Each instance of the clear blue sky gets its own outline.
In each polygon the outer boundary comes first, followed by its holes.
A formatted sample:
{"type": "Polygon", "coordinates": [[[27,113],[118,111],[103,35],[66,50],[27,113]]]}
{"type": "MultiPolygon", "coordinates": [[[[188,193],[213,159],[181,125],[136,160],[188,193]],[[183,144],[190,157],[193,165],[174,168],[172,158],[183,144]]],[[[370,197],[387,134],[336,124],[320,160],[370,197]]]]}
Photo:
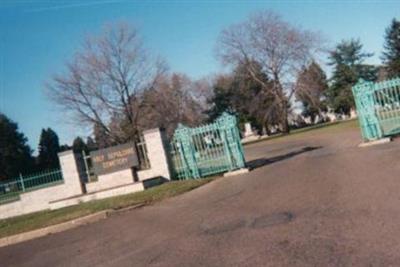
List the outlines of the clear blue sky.
{"type": "Polygon", "coordinates": [[[126,21],[138,27],[144,40],[145,46],[155,54],[161,56],[167,60],[172,71],[183,72],[194,78],[199,78],[219,71],[223,68],[215,58],[214,53],[216,39],[220,31],[231,24],[239,22],[257,10],[270,9],[279,13],[289,22],[310,30],[320,31],[328,38],[330,47],[342,39],[360,38],[366,51],[376,53],[369,63],[379,63],[379,57],[382,50],[384,29],[388,26],[392,18],[400,19],[400,1],[209,1],[39,1],[17,1],[0,0],[0,110],[19,124],[20,128],[27,136],[32,147],[36,149],[41,128],[52,127],[59,135],[62,143],[70,143],[73,137],[82,133],[78,128],[68,122],[65,118],[44,95],[44,83],[51,78],[52,74],[62,71],[65,62],[69,60],[78,47],[85,35],[98,33],[104,24],[112,22],[126,21]]]}

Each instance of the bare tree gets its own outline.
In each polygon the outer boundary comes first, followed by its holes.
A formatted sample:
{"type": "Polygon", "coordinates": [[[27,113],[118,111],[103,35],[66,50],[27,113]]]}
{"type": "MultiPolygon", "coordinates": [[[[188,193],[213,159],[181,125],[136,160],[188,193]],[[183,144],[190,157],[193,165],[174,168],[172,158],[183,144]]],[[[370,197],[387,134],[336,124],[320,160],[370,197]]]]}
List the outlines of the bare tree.
{"type": "Polygon", "coordinates": [[[278,14],[267,11],[258,13],[250,17],[244,22],[237,25],[233,25],[222,32],[218,42],[218,53],[224,63],[235,65],[241,64],[246,67],[252,78],[264,88],[265,94],[275,98],[269,108],[265,111],[267,115],[275,110],[279,111],[281,117],[280,122],[282,132],[289,132],[288,119],[288,113],[291,99],[295,89],[294,85],[297,72],[312,59],[314,54],[319,50],[320,39],[318,34],[302,30],[287,23],[278,14]],[[257,66],[261,66],[261,75],[266,75],[273,85],[266,84],[257,71],[257,66]]]}
{"type": "Polygon", "coordinates": [[[51,99],[67,112],[72,114],[78,123],[91,127],[96,126],[116,144],[134,138],[138,133],[138,119],[140,115],[140,103],[139,99],[144,91],[154,87],[165,69],[164,64],[160,61],[155,60],[150,57],[143,47],[141,41],[135,28],[120,24],[111,26],[104,30],[100,36],[88,38],[80,50],[68,64],[65,73],[54,76],[47,88],[51,99]]]}
{"type": "Polygon", "coordinates": [[[139,125],[141,129],[156,127],[162,127],[166,129],[168,135],[171,137],[178,123],[182,123],[191,126],[198,124],[203,120],[203,108],[201,102],[201,98],[197,95],[201,94],[198,83],[193,82],[185,75],[175,73],[171,75],[164,75],[153,89],[146,91],[142,98],[143,114],[139,120],[139,125]]]}
{"type": "MultiPolygon", "coordinates": [[[[209,99],[212,97],[213,93],[213,85],[214,75],[209,75],[197,80],[192,81],[191,86],[191,92],[190,94],[199,106],[201,110],[202,113],[205,113],[210,107],[209,99]]],[[[201,118],[204,119],[206,118],[201,118]]]]}

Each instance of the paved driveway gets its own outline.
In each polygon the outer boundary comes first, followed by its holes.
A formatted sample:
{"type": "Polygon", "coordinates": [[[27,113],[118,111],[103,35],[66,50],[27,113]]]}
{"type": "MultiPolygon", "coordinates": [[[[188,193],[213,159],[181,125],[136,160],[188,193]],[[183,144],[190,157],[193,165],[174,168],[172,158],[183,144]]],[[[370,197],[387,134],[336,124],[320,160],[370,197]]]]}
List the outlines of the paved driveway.
{"type": "Polygon", "coordinates": [[[389,144],[363,149],[355,147],[360,141],[357,128],[344,131],[317,132],[246,146],[247,161],[255,168],[250,174],[219,179],[205,186],[183,195],[152,206],[132,211],[92,224],[61,233],[0,249],[0,266],[325,266],[400,266],[400,142],[396,141],[389,144]]]}

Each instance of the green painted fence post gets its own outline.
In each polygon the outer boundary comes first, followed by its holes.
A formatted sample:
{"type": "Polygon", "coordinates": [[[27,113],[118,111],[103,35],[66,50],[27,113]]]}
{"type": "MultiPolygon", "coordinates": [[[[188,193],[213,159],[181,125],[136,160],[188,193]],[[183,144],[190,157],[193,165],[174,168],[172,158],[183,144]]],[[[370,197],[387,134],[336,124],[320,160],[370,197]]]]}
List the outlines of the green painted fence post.
{"type": "Polygon", "coordinates": [[[181,160],[184,173],[184,175],[186,179],[191,176],[190,168],[185,156],[183,146],[181,141],[177,141],[177,146],[176,146],[178,150],[179,156],[181,160]]]}
{"type": "Polygon", "coordinates": [[[25,191],[25,187],[23,177],[21,173],[20,174],[20,178],[22,190],[24,192],[25,191]]]}
{"type": "Polygon", "coordinates": [[[88,162],[87,161],[89,157],[90,159],[90,155],[87,155],[85,151],[86,150],[82,150],[82,154],[84,163],[85,171],[86,171],[87,179],[88,182],[91,182],[91,178],[89,168],[88,162]]]}
{"type": "Polygon", "coordinates": [[[196,163],[195,154],[195,150],[192,145],[192,141],[190,140],[192,137],[191,132],[189,128],[179,124],[177,130],[176,128],[175,136],[178,142],[180,142],[183,153],[185,156],[183,160],[186,162],[193,178],[200,178],[200,175],[198,167],[196,163]]]}
{"type": "Polygon", "coordinates": [[[352,88],[353,93],[357,111],[360,125],[362,131],[362,135],[365,140],[373,140],[381,138],[383,135],[379,123],[375,108],[375,103],[373,94],[375,93],[374,87],[374,83],[370,82],[360,79],[358,83],[354,86],[352,88]]]}
{"type": "Polygon", "coordinates": [[[218,122],[221,128],[223,128],[226,136],[228,149],[227,152],[230,158],[231,170],[238,168],[243,168],[245,165],[244,155],[242,145],[240,142],[240,137],[237,126],[237,121],[235,116],[225,112],[218,118],[218,122]],[[231,160],[234,159],[234,162],[231,160]]]}
{"type": "Polygon", "coordinates": [[[236,117],[233,116],[231,120],[232,128],[231,126],[232,141],[232,145],[234,148],[232,149],[236,152],[234,154],[238,169],[239,168],[244,168],[245,166],[245,161],[243,148],[240,137],[239,131],[237,125],[237,121],[236,117]]]}

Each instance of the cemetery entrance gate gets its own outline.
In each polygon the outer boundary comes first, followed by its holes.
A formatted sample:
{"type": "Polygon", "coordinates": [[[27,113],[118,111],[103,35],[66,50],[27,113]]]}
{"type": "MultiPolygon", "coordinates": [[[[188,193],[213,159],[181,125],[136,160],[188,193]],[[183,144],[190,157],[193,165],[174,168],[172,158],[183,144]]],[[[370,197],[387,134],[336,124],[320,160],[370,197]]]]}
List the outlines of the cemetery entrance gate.
{"type": "Polygon", "coordinates": [[[227,113],[224,113],[213,123],[194,128],[187,127],[180,124],[175,132],[170,145],[170,153],[172,164],[172,169],[174,176],[178,179],[183,179],[198,178],[233,170],[243,168],[245,164],[243,149],[241,143],[236,117],[227,113]]]}
{"type": "Polygon", "coordinates": [[[395,78],[397,79],[388,80],[376,83],[364,81],[362,80],[352,88],[363,137],[366,140],[375,140],[387,136],[395,135],[400,133],[400,78],[395,78]]]}

